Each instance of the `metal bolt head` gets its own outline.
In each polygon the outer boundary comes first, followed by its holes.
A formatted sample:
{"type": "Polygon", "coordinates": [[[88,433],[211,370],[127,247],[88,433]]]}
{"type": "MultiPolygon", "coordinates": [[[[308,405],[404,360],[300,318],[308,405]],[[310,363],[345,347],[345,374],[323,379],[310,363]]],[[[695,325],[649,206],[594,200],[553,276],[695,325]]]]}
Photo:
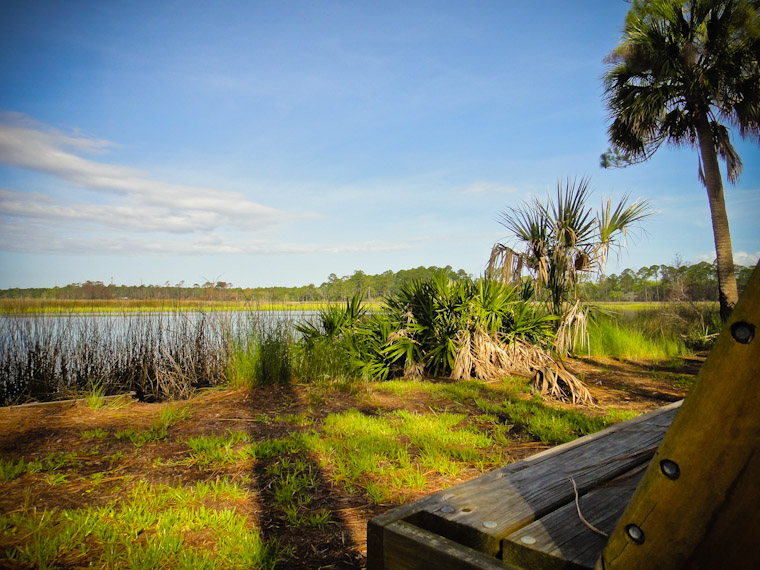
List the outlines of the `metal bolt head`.
{"type": "Polygon", "coordinates": [[[494,521],[484,521],[482,525],[486,528],[492,529],[497,527],[497,523],[494,521]]]}
{"type": "Polygon", "coordinates": [[[674,480],[678,479],[680,476],[680,468],[677,463],[673,461],[668,459],[663,459],[660,463],[661,472],[669,479],[674,480]]]}
{"type": "Polygon", "coordinates": [[[753,325],[744,321],[739,321],[731,324],[731,332],[733,339],[742,344],[748,344],[753,340],[755,329],[754,325],[753,325]]]}
{"type": "Polygon", "coordinates": [[[443,513],[452,513],[455,511],[454,507],[450,506],[445,506],[440,509],[440,511],[443,513]]]}
{"type": "Polygon", "coordinates": [[[645,536],[644,532],[641,528],[634,524],[628,524],[625,528],[627,536],[636,544],[643,544],[645,541],[645,536]]]}

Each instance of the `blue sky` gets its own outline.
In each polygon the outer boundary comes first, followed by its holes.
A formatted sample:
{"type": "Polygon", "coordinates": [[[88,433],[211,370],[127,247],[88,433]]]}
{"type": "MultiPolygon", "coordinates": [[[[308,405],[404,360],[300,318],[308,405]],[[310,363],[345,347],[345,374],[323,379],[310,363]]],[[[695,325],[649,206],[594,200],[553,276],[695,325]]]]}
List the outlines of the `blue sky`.
{"type": "MultiPolygon", "coordinates": [[[[448,265],[481,275],[493,242],[509,238],[498,221],[500,212],[534,194],[543,196],[565,178],[590,176],[595,206],[606,196],[649,199],[657,211],[619,259],[612,258],[607,273],[654,264],[711,260],[714,254],[706,192],[698,180],[695,150],[662,148],[650,162],[623,170],[601,170],[598,157],[606,148],[607,113],[602,96],[603,58],[616,46],[629,4],[621,0],[525,2],[358,2],[260,1],[200,2],[48,2],[11,0],[0,7],[0,288],[50,286],[90,280],[128,284],[198,283],[220,279],[241,286],[321,284],[330,275],[448,265]]],[[[746,166],[738,184],[725,190],[737,263],[751,264],[760,256],[760,146],[738,139],[735,143],[746,166]]]]}

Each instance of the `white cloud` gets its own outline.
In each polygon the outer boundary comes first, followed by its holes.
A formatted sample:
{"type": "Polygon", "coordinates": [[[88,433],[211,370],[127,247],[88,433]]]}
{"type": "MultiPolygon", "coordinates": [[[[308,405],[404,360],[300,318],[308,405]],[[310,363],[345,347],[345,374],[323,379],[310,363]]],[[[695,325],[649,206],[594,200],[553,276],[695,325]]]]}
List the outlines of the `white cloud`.
{"type": "MultiPolygon", "coordinates": [[[[734,264],[748,267],[755,266],[760,258],[760,251],[752,253],[750,252],[739,251],[733,253],[734,264]]],[[[714,252],[707,254],[700,254],[694,259],[694,263],[707,262],[712,263],[716,258],[716,254],[714,252]]]]}
{"type": "Polygon", "coordinates": [[[411,249],[407,244],[395,242],[378,242],[370,241],[345,244],[288,243],[260,240],[253,241],[234,236],[205,235],[193,240],[170,240],[121,234],[112,234],[95,239],[81,235],[61,237],[42,227],[30,231],[27,226],[11,224],[0,229],[0,250],[18,253],[31,253],[57,255],[115,255],[129,257],[177,255],[181,256],[196,255],[246,254],[255,255],[279,255],[361,253],[397,252],[411,249]]]}
{"type": "Polygon", "coordinates": [[[0,196],[0,214],[26,219],[33,223],[59,223],[65,226],[73,221],[94,225],[144,231],[187,232],[207,231],[227,227],[250,231],[261,231],[313,216],[308,214],[282,211],[251,201],[244,194],[211,188],[173,184],[152,179],[148,174],[129,167],[88,160],[78,154],[101,152],[115,146],[108,141],[80,136],[72,137],[50,128],[34,124],[17,114],[4,114],[0,123],[0,163],[13,167],[44,173],[102,195],[111,200],[111,204],[93,204],[69,202],[42,194],[3,190],[0,196]]]}

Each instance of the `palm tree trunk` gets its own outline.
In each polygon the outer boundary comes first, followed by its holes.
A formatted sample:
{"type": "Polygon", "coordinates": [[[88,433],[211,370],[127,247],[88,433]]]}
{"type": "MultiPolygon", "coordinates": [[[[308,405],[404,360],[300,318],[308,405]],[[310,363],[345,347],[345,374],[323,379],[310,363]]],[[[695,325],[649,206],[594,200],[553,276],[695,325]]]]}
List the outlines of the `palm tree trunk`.
{"type": "Polygon", "coordinates": [[[706,115],[697,121],[697,131],[704,175],[704,183],[707,190],[712,222],[716,255],[721,319],[725,322],[728,318],[734,306],[738,300],[738,292],[735,275],[731,241],[728,221],[725,204],[723,187],[717,155],[708,118],[706,115]]]}

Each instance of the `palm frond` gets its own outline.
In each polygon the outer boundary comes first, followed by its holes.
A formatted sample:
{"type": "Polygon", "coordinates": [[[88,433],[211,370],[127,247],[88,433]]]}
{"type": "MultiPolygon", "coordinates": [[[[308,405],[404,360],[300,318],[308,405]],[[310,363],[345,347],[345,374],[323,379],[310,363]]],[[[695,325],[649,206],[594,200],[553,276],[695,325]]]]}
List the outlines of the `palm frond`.
{"type": "Polygon", "coordinates": [[[616,205],[613,210],[611,197],[603,201],[598,218],[598,243],[596,247],[596,256],[599,270],[603,272],[610,249],[619,246],[625,247],[625,239],[629,230],[644,219],[654,214],[649,202],[645,200],[637,200],[629,204],[629,195],[625,195],[616,205]],[[620,238],[624,239],[622,245],[618,242],[620,238]]]}

